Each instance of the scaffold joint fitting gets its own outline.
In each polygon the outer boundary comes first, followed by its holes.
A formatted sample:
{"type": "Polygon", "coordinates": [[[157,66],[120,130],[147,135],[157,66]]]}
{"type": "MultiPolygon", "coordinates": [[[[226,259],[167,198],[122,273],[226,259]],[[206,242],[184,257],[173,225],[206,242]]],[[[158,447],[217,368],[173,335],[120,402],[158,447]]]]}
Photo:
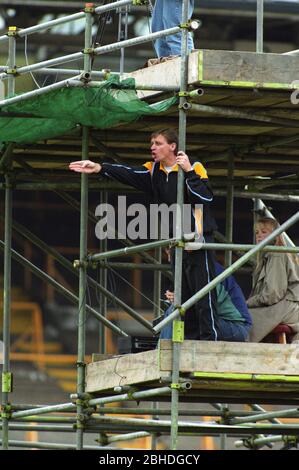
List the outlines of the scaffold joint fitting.
{"type": "Polygon", "coordinates": [[[251,449],[256,449],[257,447],[255,443],[255,436],[252,436],[252,437],[245,439],[243,439],[243,443],[244,447],[253,450],[251,449]]]}
{"type": "Polygon", "coordinates": [[[103,80],[108,80],[110,76],[111,72],[111,70],[109,69],[102,69],[103,75],[104,73],[103,77],[103,80]]]}
{"type": "Polygon", "coordinates": [[[229,408],[225,407],[221,409],[223,410],[222,411],[223,415],[222,415],[220,420],[220,424],[224,424],[225,425],[230,424],[231,420],[229,408]]]}
{"type": "Polygon", "coordinates": [[[284,444],[284,449],[289,449],[293,447],[296,448],[298,447],[298,440],[299,438],[297,436],[293,436],[287,435],[286,436],[282,436],[282,440],[284,444]]]}
{"type": "Polygon", "coordinates": [[[147,5],[149,3],[148,0],[132,0],[132,4],[136,6],[147,5]]]}
{"type": "Polygon", "coordinates": [[[170,388],[173,389],[179,390],[181,387],[179,383],[171,383],[170,388]]]}
{"type": "Polygon", "coordinates": [[[138,391],[137,390],[136,388],[132,388],[131,390],[127,392],[128,398],[128,400],[136,400],[133,395],[135,395],[133,394],[138,391]]]}
{"type": "Polygon", "coordinates": [[[107,435],[104,433],[100,433],[99,438],[94,440],[96,441],[94,442],[98,442],[101,446],[105,446],[109,443],[107,435]]]}
{"type": "Polygon", "coordinates": [[[85,415],[80,413],[80,414],[77,415],[77,419],[76,428],[79,429],[85,429],[85,424],[86,418],[85,420],[85,415]]]}
{"type": "MultiPolygon", "coordinates": [[[[78,398],[80,399],[77,399],[75,404],[77,405],[75,406],[81,406],[84,410],[84,414],[85,412],[85,408],[86,410],[88,406],[89,408],[89,401],[88,399],[84,399],[78,398]]],[[[85,417],[85,414],[84,415],[85,417]]]]}
{"type": "Polygon", "coordinates": [[[18,28],[15,26],[10,26],[8,29],[7,36],[11,37],[13,36],[17,36],[18,34],[18,28]]]}
{"type": "Polygon", "coordinates": [[[8,404],[2,406],[1,409],[1,418],[4,419],[9,419],[11,418],[12,408],[11,404],[8,403],[8,404]]]}
{"type": "Polygon", "coordinates": [[[176,247],[181,248],[185,248],[185,242],[181,240],[182,241],[178,241],[176,244],[176,247]]]}
{"type": "Polygon", "coordinates": [[[94,48],[84,48],[82,52],[84,53],[82,54],[86,54],[93,55],[94,53],[94,48]]]}
{"type": "Polygon", "coordinates": [[[195,19],[191,19],[186,22],[187,23],[182,23],[178,26],[182,29],[186,29],[189,31],[194,31],[198,29],[201,25],[203,23],[199,20],[195,19]]]}
{"type": "Polygon", "coordinates": [[[183,317],[185,315],[186,311],[186,309],[184,307],[180,306],[176,307],[178,308],[180,315],[181,316],[183,317]]]}
{"type": "Polygon", "coordinates": [[[86,13],[92,13],[92,15],[95,11],[95,8],[93,3],[87,3],[86,2],[85,7],[83,11],[86,13]]]}
{"type": "Polygon", "coordinates": [[[87,267],[87,263],[84,261],[78,260],[78,259],[73,261],[73,267],[76,269],[81,268],[85,268],[87,267]]]}
{"type": "MultiPolygon", "coordinates": [[[[86,363],[82,361],[78,361],[76,362],[77,368],[82,367],[86,368],[84,367],[86,367],[86,363]]],[[[81,396],[77,395],[81,398],[83,397],[81,396]]]]}
{"type": "Polygon", "coordinates": [[[16,75],[14,76],[18,75],[18,72],[16,67],[14,68],[9,68],[6,70],[6,74],[11,75],[16,75]]]}

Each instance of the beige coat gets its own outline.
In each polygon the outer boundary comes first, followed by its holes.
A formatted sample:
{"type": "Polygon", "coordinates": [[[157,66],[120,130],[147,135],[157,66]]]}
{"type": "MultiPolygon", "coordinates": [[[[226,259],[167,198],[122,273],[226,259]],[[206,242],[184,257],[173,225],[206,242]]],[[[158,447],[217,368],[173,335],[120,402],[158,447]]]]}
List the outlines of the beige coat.
{"type": "Polygon", "coordinates": [[[247,302],[248,307],[252,316],[253,324],[250,336],[250,341],[259,342],[279,324],[282,323],[289,325],[296,334],[292,340],[299,340],[299,256],[281,253],[268,253],[263,255],[261,262],[253,274],[253,287],[247,302]]]}

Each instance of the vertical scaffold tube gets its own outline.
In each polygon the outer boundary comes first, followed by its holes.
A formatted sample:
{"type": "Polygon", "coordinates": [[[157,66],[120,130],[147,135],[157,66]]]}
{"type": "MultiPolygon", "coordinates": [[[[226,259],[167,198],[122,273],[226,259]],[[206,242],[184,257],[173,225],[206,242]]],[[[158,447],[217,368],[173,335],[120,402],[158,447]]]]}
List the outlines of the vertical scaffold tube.
{"type": "MultiPolygon", "coordinates": [[[[102,355],[106,353],[106,347],[105,326],[102,324],[100,324],[99,339],[99,351],[102,355]]],[[[107,271],[104,267],[100,267],[99,280],[100,285],[106,289],[107,289],[107,275],[108,275],[107,271]]],[[[100,299],[100,312],[102,316],[106,317],[107,313],[107,297],[101,292],[100,299]]],[[[101,204],[107,204],[108,200],[108,191],[101,191],[100,196],[100,200],[101,204]]],[[[107,251],[107,238],[100,240],[100,251],[103,252],[107,251]]]]}
{"type": "MultiPolygon", "coordinates": [[[[2,446],[3,450],[7,450],[9,446],[9,420],[10,416],[9,403],[9,393],[11,392],[12,376],[10,369],[10,327],[11,305],[11,248],[12,226],[12,191],[9,173],[10,162],[6,162],[7,172],[5,176],[6,189],[5,190],[5,230],[4,265],[3,314],[3,359],[2,382],[2,421],[3,425],[2,432],[2,446]]],[[[13,72],[16,65],[16,27],[9,27],[8,33],[9,41],[8,66],[11,73],[8,80],[7,97],[12,96],[15,92],[15,76],[13,72]]]]}
{"type": "Polygon", "coordinates": [[[10,186],[10,179],[8,174],[6,174],[5,207],[5,236],[4,259],[4,278],[3,301],[3,360],[2,383],[2,421],[3,425],[2,432],[3,436],[2,441],[2,446],[3,450],[8,450],[8,445],[9,409],[9,394],[12,390],[11,389],[10,354],[10,326],[11,304],[11,247],[12,225],[12,190],[10,186]]]}
{"type": "Polygon", "coordinates": [[[259,53],[263,53],[263,32],[264,12],[264,0],[257,0],[257,6],[256,27],[256,52],[259,53]]]}
{"type": "MultiPolygon", "coordinates": [[[[154,318],[158,318],[161,314],[160,304],[161,290],[161,271],[156,270],[154,273],[154,318]]],[[[151,450],[157,450],[157,441],[158,437],[157,433],[152,433],[151,438],[151,450]]],[[[155,250],[155,258],[160,265],[162,261],[162,248],[158,246],[155,250]]],[[[159,407],[158,402],[153,402],[153,409],[158,411],[159,407]]],[[[153,419],[159,420],[159,415],[153,415],[153,419]]],[[[160,224],[159,222],[159,238],[161,237],[160,224]]]]}
{"type": "MultiPolygon", "coordinates": [[[[234,173],[234,155],[231,153],[228,158],[227,186],[226,207],[226,228],[225,237],[228,243],[232,243],[233,239],[233,219],[234,197],[234,187],[233,183],[234,173]]],[[[232,251],[225,251],[225,267],[231,266],[232,262],[232,251]]]]}
{"type": "MultiPolygon", "coordinates": [[[[177,330],[180,322],[173,322],[173,338],[172,381],[171,404],[171,446],[172,450],[176,450],[178,441],[179,394],[179,379],[181,339],[178,337],[177,330]]],[[[179,151],[185,151],[186,143],[186,113],[183,107],[186,101],[186,97],[181,95],[187,90],[188,80],[188,55],[187,51],[188,43],[188,29],[185,27],[182,29],[180,87],[181,94],[180,98],[179,117],[179,151]]],[[[180,167],[178,172],[177,193],[177,206],[176,229],[176,240],[182,240],[182,213],[184,193],[184,175],[183,171],[180,167]]],[[[181,305],[183,249],[181,246],[177,246],[175,252],[175,305],[181,305]]],[[[188,21],[188,12],[189,0],[183,0],[182,5],[182,24],[186,25],[188,21]]]]}
{"type": "MultiPolygon", "coordinates": [[[[83,449],[84,425],[84,409],[81,398],[85,390],[85,342],[86,302],[87,276],[87,270],[85,262],[87,255],[87,241],[88,219],[88,175],[83,173],[81,176],[81,196],[80,219],[80,257],[79,286],[79,300],[78,323],[78,350],[77,373],[77,393],[79,397],[77,404],[77,441],[76,445],[78,451],[83,449]]],[[[90,51],[92,43],[92,29],[94,6],[90,3],[85,5],[86,22],[85,27],[84,72],[90,72],[91,68],[91,56],[90,51]]],[[[88,127],[84,126],[82,130],[82,160],[88,159],[89,131],[88,127]]]]}

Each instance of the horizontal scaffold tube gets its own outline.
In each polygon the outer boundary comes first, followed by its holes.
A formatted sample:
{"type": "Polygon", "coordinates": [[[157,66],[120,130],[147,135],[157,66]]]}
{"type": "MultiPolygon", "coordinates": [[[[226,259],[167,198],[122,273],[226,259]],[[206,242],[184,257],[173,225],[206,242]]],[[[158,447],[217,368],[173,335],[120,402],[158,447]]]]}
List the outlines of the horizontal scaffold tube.
{"type": "MultiPolygon", "coordinates": [[[[186,433],[195,435],[199,434],[210,435],[225,433],[232,435],[260,434],[263,429],[272,434],[294,434],[295,430],[299,430],[299,426],[291,425],[278,425],[261,423],[256,425],[251,423],[240,425],[220,424],[214,421],[178,421],[179,434],[184,434],[186,433]]],[[[133,432],[141,429],[147,432],[159,432],[165,434],[169,434],[171,426],[171,421],[150,419],[132,418],[101,417],[95,424],[93,420],[89,420],[86,426],[87,430],[101,430],[113,432],[133,432]]]]}
{"type": "MultiPolygon", "coordinates": [[[[51,424],[53,425],[45,424],[37,424],[33,423],[29,422],[31,423],[25,423],[21,424],[11,423],[9,425],[9,430],[16,431],[25,431],[56,432],[75,432],[76,430],[75,426],[71,425],[65,425],[51,424]]],[[[0,431],[2,428],[2,423],[0,423],[0,431]]]]}
{"type": "MultiPolygon", "coordinates": [[[[109,45],[103,46],[93,49],[93,54],[99,55],[121,49],[125,47],[128,47],[153,41],[161,37],[162,37],[178,33],[181,31],[181,27],[174,27],[165,30],[131,39],[114,43],[109,45]]],[[[77,52],[68,55],[40,62],[30,65],[21,67],[16,70],[19,75],[34,71],[44,67],[52,66],[66,63],[82,59],[84,58],[84,52],[77,52]]],[[[4,72],[0,74],[0,80],[9,78],[10,74],[4,72]]],[[[40,89],[43,90],[44,88],[40,89]]]]}
{"type": "Polygon", "coordinates": [[[87,260],[89,264],[105,259],[115,257],[122,256],[134,253],[138,253],[138,252],[150,250],[154,248],[168,246],[174,246],[177,244],[177,240],[174,238],[166,240],[161,240],[144,244],[137,245],[132,247],[128,247],[120,249],[109,251],[102,253],[91,255],[88,256],[87,260]]]}
{"type": "MultiPolygon", "coordinates": [[[[237,251],[249,251],[258,245],[243,244],[223,243],[206,243],[202,244],[189,242],[191,243],[186,243],[186,248],[194,246],[200,246],[204,249],[209,250],[237,251]]],[[[289,246],[282,246],[268,245],[263,248],[259,251],[265,252],[284,253],[299,253],[299,247],[289,246]]]]}
{"type": "MultiPolygon", "coordinates": [[[[247,190],[249,191],[235,191],[234,193],[234,197],[239,198],[249,199],[254,198],[262,198],[266,200],[280,201],[285,202],[293,202],[298,203],[299,201],[299,196],[294,195],[282,194],[276,194],[247,190]]],[[[222,196],[226,197],[227,193],[227,191],[221,190],[217,190],[217,189],[213,191],[215,196],[222,196]]],[[[288,185],[293,184],[293,182],[289,180],[288,185]]]]}
{"type": "MultiPolygon", "coordinates": [[[[142,90],[163,91],[170,92],[175,91],[179,91],[179,87],[175,86],[167,85],[153,85],[138,83],[135,82],[134,87],[134,89],[138,90],[142,90]]],[[[103,82],[97,81],[91,81],[86,84],[81,84],[83,83],[78,80],[72,78],[71,86],[82,86],[82,85],[90,87],[100,87],[102,83],[103,82]]],[[[153,105],[157,106],[158,102],[153,105]]]]}
{"type": "Polygon", "coordinates": [[[161,264],[139,263],[124,263],[118,262],[120,263],[114,262],[99,262],[99,267],[106,269],[122,269],[126,270],[137,269],[143,270],[160,271],[168,271],[172,268],[170,264],[161,264]]]}
{"type": "MultiPolygon", "coordinates": [[[[138,401],[142,398],[149,398],[154,396],[158,396],[170,394],[171,390],[170,387],[162,387],[160,388],[152,389],[144,391],[128,393],[112,396],[100,398],[93,399],[89,400],[88,405],[91,406],[95,406],[98,404],[103,404],[129,400],[138,401]]],[[[11,413],[11,416],[12,419],[16,418],[27,417],[35,415],[45,414],[60,411],[73,411],[76,409],[76,405],[71,402],[63,404],[57,405],[53,405],[21,411],[11,413]]]]}
{"type": "MultiPolygon", "coordinates": [[[[80,12],[69,15],[46,22],[37,25],[22,29],[18,31],[18,36],[23,37],[39,32],[47,30],[55,26],[78,20],[79,19],[83,19],[85,16],[85,12],[80,12]]],[[[106,12],[131,4],[133,0],[121,0],[101,6],[95,8],[95,13],[99,15],[106,12]]],[[[8,41],[8,36],[3,34],[0,38],[0,42],[8,41]]]]}
{"type": "MultiPolygon", "coordinates": [[[[42,449],[65,450],[76,450],[78,446],[71,444],[62,444],[46,442],[23,441],[19,440],[9,440],[9,447],[17,447],[35,449],[42,449]]],[[[90,446],[84,446],[82,450],[115,450],[115,447],[90,446]]],[[[2,444],[2,440],[0,438],[0,444],[2,444]]]]}
{"type": "Polygon", "coordinates": [[[251,258],[257,253],[259,252],[270,243],[279,235],[299,220],[299,211],[289,219],[283,224],[272,232],[271,234],[240,258],[236,261],[228,268],[219,275],[215,277],[212,281],[198,292],[185,302],[184,302],[180,308],[176,308],[167,318],[163,320],[157,325],[153,328],[156,333],[160,331],[167,325],[170,323],[183,312],[185,312],[199,300],[207,294],[221,282],[242,266],[251,258]]]}
{"type": "Polygon", "coordinates": [[[290,417],[297,418],[299,415],[299,409],[297,408],[293,408],[295,409],[283,410],[276,411],[270,412],[266,412],[262,414],[258,414],[252,415],[249,417],[236,417],[231,420],[232,424],[248,423],[249,422],[267,420],[274,418],[286,417],[290,417]]]}
{"type": "MultiPolygon", "coordinates": [[[[270,436],[258,438],[254,438],[250,440],[251,448],[255,449],[255,448],[264,446],[264,445],[273,443],[278,442],[288,443],[289,442],[296,442],[296,439],[298,439],[298,436],[286,436],[278,435],[276,436],[270,436]]],[[[244,447],[246,440],[245,438],[244,440],[240,440],[235,442],[235,446],[238,448],[239,447],[244,447]]]]}
{"type": "Polygon", "coordinates": [[[256,121],[267,122],[289,127],[299,127],[299,123],[298,120],[286,119],[262,114],[254,113],[252,109],[237,108],[216,106],[202,105],[192,103],[191,107],[189,111],[194,111],[208,114],[212,114],[229,118],[245,119],[250,120],[256,121]]]}
{"type": "Polygon", "coordinates": [[[0,107],[7,105],[16,103],[24,101],[33,97],[35,97],[46,93],[55,90],[65,87],[67,87],[72,79],[66,79],[47,86],[18,95],[10,98],[5,99],[0,101],[0,107]]]}
{"type": "MultiPolygon", "coordinates": [[[[48,67],[36,70],[35,74],[51,75],[60,76],[69,76],[74,79],[75,76],[78,76],[78,70],[74,69],[48,67]]],[[[179,91],[179,87],[175,86],[159,85],[152,85],[139,83],[135,78],[135,89],[140,90],[166,91],[179,91]]],[[[109,70],[103,70],[101,71],[91,71],[89,75],[92,78],[96,78],[100,80],[106,80],[109,76],[109,78],[114,76],[119,77],[121,73],[117,72],[113,72],[109,70]]],[[[84,85],[93,86],[100,86],[101,82],[88,81],[84,85]]],[[[132,74],[126,73],[121,75],[123,79],[130,78],[132,74]]],[[[9,67],[3,68],[0,67],[0,72],[4,71],[9,67]]],[[[84,74],[83,69],[79,74],[84,74]]]]}
{"type": "Polygon", "coordinates": [[[142,431],[138,431],[140,432],[135,432],[127,434],[124,434],[112,436],[108,436],[107,438],[107,442],[110,443],[123,441],[137,439],[146,437],[150,436],[150,433],[142,431]]]}

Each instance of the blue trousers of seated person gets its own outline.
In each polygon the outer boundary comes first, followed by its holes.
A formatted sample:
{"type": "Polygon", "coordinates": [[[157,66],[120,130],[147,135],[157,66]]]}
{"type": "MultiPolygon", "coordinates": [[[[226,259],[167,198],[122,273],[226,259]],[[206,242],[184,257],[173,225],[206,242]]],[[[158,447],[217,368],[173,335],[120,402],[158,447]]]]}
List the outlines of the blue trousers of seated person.
{"type": "MultiPolygon", "coordinates": [[[[245,342],[249,336],[250,325],[242,322],[236,322],[222,319],[218,317],[217,332],[218,341],[241,342],[245,342]]],[[[172,321],[162,329],[160,335],[160,339],[172,339],[172,321]]],[[[167,318],[174,310],[173,303],[164,311],[164,318],[167,318]]],[[[185,314],[188,315],[188,313],[185,314]]]]}

